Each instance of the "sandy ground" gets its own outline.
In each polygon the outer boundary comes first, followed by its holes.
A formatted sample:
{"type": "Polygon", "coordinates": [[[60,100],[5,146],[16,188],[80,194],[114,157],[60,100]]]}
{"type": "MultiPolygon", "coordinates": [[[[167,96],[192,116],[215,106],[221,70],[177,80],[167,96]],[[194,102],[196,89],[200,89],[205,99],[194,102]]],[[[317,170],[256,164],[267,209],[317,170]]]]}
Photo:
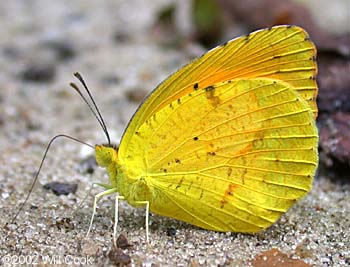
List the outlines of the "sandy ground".
{"type": "Polygon", "coordinates": [[[52,147],[45,162],[37,184],[26,206],[14,224],[4,227],[11,219],[24,199],[48,142],[55,134],[66,133],[92,144],[106,142],[103,132],[79,97],[68,85],[74,79],[72,72],[79,71],[84,75],[103,113],[114,142],[118,142],[128,121],[138,105],[127,97],[129,91],[149,91],[169,74],[189,60],[180,50],[158,46],[149,35],[149,29],[154,21],[154,14],[166,1],[105,1],[103,5],[98,1],[80,1],[1,1],[0,6],[0,207],[1,242],[0,263],[36,262],[43,266],[49,260],[62,264],[73,261],[99,266],[131,261],[134,266],[247,266],[257,254],[275,247],[292,257],[316,266],[350,266],[350,190],[349,185],[339,185],[330,181],[325,177],[316,177],[311,193],[299,202],[272,227],[261,233],[254,235],[219,233],[199,229],[181,222],[155,215],[150,215],[150,244],[146,243],[144,224],[145,217],[144,210],[132,208],[125,203],[120,203],[120,232],[127,237],[130,247],[117,251],[112,251],[113,214],[114,202],[112,198],[105,198],[99,203],[91,234],[85,239],[92,210],[93,195],[101,191],[97,186],[89,193],[92,182],[108,181],[103,169],[96,169],[92,175],[83,170],[85,159],[94,152],[79,144],[66,140],[57,141],[52,147]],[[41,186],[52,181],[78,183],[77,193],[58,197],[41,186]],[[26,73],[32,66],[41,67],[47,80],[41,83],[29,82],[26,73]],[[116,42],[114,36],[127,36],[116,42]],[[86,195],[86,201],[79,207],[86,195]]]}

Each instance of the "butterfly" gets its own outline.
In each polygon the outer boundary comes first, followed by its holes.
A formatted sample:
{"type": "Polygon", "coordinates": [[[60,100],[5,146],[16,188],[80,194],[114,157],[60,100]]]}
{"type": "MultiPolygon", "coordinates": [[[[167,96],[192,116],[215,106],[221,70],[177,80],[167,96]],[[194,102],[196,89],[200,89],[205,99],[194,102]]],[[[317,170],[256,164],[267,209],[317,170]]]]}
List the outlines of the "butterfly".
{"type": "Polygon", "coordinates": [[[109,184],[101,184],[106,190],[96,195],[89,230],[90,231],[98,200],[104,196],[117,193],[114,232],[115,241],[118,217],[118,201],[124,200],[134,207],[146,207],[146,232],[148,241],[148,211],[189,223],[204,229],[225,232],[255,233],[272,225],[298,200],[310,191],[318,162],[318,134],[315,122],[317,116],[316,49],[306,32],[298,26],[276,26],[236,38],[209,51],[169,76],[145,99],[131,119],[123,135],[119,147],[111,145],[106,126],[100,116],[109,145],[95,145],[96,159],[99,166],[106,168],[109,178],[109,184]]]}

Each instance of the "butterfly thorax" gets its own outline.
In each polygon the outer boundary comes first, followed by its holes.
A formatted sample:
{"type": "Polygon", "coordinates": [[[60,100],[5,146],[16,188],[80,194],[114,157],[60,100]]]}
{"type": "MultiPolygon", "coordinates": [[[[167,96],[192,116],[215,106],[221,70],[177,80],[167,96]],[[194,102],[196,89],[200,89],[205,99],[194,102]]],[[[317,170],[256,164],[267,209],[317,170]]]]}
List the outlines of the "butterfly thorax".
{"type": "Polygon", "coordinates": [[[106,168],[107,173],[109,177],[109,183],[108,188],[116,188],[120,195],[125,197],[125,198],[131,205],[136,206],[136,202],[144,201],[149,199],[149,190],[147,186],[146,181],[142,176],[137,177],[133,174],[128,173],[118,159],[118,151],[116,147],[110,147],[103,145],[96,145],[95,147],[97,164],[101,167],[106,168]]]}

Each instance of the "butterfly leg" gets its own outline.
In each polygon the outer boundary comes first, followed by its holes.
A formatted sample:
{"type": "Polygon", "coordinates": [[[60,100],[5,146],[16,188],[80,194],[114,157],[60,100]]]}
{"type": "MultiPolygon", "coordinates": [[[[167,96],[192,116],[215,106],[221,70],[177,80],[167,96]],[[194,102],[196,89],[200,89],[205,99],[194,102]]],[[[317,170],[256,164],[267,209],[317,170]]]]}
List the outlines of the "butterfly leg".
{"type": "Polygon", "coordinates": [[[146,217],[145,221],[146,233],[146,240],[148,244],[149,242],[149,201],[139,201],[135,202],[136,204],[145,205],[146,205],[146,217]]]}
{"type": "Polygon", "coordinates": [[[116,246],[116,236],[117,232],[118,216],[118,212],[119,200],[123,200],[126,198],[123,196],[116,196],[115,205],[115,219],[113,233],[113,241],[115,248],[116,246]]]}
{"type": "Polygon", "coordinates": [[[95,195],[93,207],[93,212],[91,218],[89,227],[87,232],[86,237],[89,235],[92,225],[96,210],[98,200],[104,196],[106,196],[117,192],[117,190],[116,188],[112,188],[104,191],[96,195],[95,195]]]}

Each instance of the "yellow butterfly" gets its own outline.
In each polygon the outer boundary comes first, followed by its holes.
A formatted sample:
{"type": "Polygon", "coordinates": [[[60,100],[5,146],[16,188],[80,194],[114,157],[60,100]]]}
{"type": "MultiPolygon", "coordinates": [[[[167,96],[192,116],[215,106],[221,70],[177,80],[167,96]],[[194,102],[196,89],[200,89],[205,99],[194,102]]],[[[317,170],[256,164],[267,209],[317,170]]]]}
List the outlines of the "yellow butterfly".
{"type": "Polygon", "coordinates": [[[318,163],[318,136],[315,120],[317,113],[316,99],[317,89],[315,78],[317,71],[315,47],[304,30],[296,26],[277,26],[258,31],[232,40],[211,50],[173,74],[157,87],[144,101],[131,119],[118,148],[108,145],[95,145],[98,166],[105,167],[109,176],[109,184],[104,186],[106,190],[95,196],[94,209],[89,229],[90,230],[98,199],[106,195],[117,193],[114,232],[115,241],[118,216],[118,200],[125,200],[134,207],[146,206],[146,232],[148,241],[148,211],[177,219],[202,228],[212,230],[254,233],[270,226],[298,200],[310,190],[318,163]]]}

